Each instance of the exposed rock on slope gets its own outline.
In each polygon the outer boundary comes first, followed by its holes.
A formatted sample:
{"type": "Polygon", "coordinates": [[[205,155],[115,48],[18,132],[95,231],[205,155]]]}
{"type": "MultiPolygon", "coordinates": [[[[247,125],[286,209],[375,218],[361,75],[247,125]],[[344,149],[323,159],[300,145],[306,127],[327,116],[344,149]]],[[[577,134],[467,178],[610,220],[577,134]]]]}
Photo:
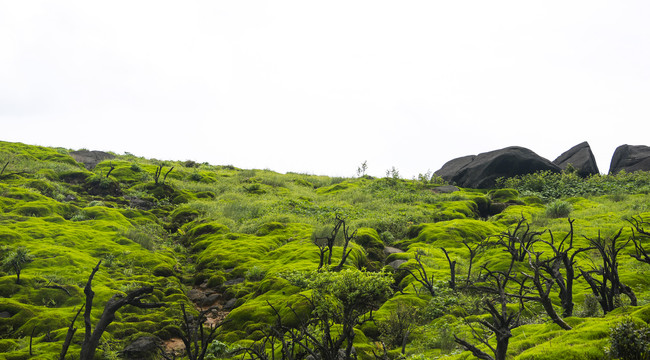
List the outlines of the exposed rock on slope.
{"type": "Polygon", "coordinates": [[[618,147],[615,151],[612,158],[609,171],[610,174],[615,174],[623,170],[627,172],[632,172],[641,170],[644,171],[650,171],[650,147],[642,145],[629,145],[625,144],[618,147]]]}
{"type": "Polygon", "coordinates": [[[446,181],[462,187],[475,188],[489,188],[494,186],[497,178],[502,177],[509,177],[547,170],[555,172],[559,172],[560,168],[547,159],[541,157],[527,148],[514,146],[479,154],[475,156],[467,156],[451,160],[445,164],[435,174],[442,177],[446,181]]]}
{"type": "Polygon", "coordinates": [[[556,158],[553,162],[564,171],[570,163],[578,172],[578,176],[585,177],[599,173],[595,158],[587,141],[585,141],[573,147],[556,158]]]}
{"type": "Polygon", "coordinates": [[[461,170],[472,162],[476,157],[476,155],[469,155],[462,157],[456,158],[445,163],[442,168],[435,172],[435,174],[441,177],[445,180],[449,182],[451,178],[457,175],[461,170]]]}
{"type": "Polygon", "coordinates": [[[98,151],[78,150],[80,151],[74,151],[69,153],[76,161],[84,164],[87,169],[92,170],[96,165],[102,161],[115,158],[115,156],[109,153],[98,151]]]}

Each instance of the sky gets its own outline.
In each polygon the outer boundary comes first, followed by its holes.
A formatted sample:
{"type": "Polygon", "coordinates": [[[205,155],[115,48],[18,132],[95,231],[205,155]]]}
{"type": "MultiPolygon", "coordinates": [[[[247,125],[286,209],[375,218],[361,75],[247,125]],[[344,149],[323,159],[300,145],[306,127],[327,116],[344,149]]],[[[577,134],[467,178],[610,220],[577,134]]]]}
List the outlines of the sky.
{"type": "Polygon", "coordinates": [[[244,168],[338,176],[355,176],[358,167],[366,160],[369,175],[382,176],[394,166],[404,179],[437,170],[450,159],[516,145],[526,147],[551,161],[576,144],[588,140],[602,174],[607,172],[614,149],[623,144],[650,146],[650,2],[644,1],[244,1],[0,1],[0,140],[73,149],[112,151],[165,160],[189,160],[244,168]]]}

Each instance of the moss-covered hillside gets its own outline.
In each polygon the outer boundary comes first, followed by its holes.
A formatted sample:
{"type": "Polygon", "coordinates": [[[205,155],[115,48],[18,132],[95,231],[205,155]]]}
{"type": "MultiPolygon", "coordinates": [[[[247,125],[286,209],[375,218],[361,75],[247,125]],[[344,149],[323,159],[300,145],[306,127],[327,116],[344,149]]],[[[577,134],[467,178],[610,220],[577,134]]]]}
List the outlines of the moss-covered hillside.
{"type": "MultiPolygon", "coordinates": [[[[71,150],[0,142],[0,261],[0,359],[58,359],[70,323],[86,299],[84,287],[93,268],[102,260],[91,286],[96,293],[90,318],[94,326],[110,298],[148,285],[155,289],[143,302],[165,304],[152,310],[125,305],[104,332],[95,359],[135,356],[121,350],[142,336],[158,336],[161,349],[148,352],[151,358],[181,358],[185,347],[174,340],[186,335],[181,307],[193,314],[213,306],[205,326],[222,323],[204,358],[260,358],[263,353],[288,358],[281,340],[295,344],[295,358],[305,358],[328,333],[333,339],[348,336],[335,351],[362,359],[470,359],[475,357],[455,337],[494,357],[497,338],[490,330],[489,303],[501,305],[494,284],[508,269],[512,279],[504,289],[506,302],[501,310],[514,315],[506,354],[509,359],[603,359],[617,354],[611,348],[611,331],[625,319],[642,329],[650,319],[650,264],[635,259],[635,243],[650,249],[649,239],[631,225],[650,220],[650,174],[640,172],[582,179],[573,174],[538,174],[500,181],[500,188],[489,190],[455,189],[427,174],[414,181],[392,176],[384,178],[337,178],[294,173],[280,174],[267,170],[244,170],[237,167],[146,159],[127,154],[103,161],[90,170],[70,156],[71,150]],[[558,247],[563,238],[575,265],[572,316],[562,316],[570,331],[553,322],[532,289],[519,285],[527,275],[533,275],[535,252],[541,264],[553,256],[551,245],[558,247]],[[621,283],[635,294],[636,307],[625,293],[617,293],[606,315],[583,274],[599,280],[602,259],[593,242],[607,243],[618,235],[615,270],[621,283]],[[528,251],[516,262],[504,244],[532,238],[528,251]],[[449,286],[453,266],[456,286],[449,286]],[[317,340],[306,341],[306,331],[317,340]],[[19,254],[26,254],[15,268],[19,254]]],[[[77,360],[86,331],[80,315],[67,358],[77,360]]],[[[558,283],[541,279],[556,312],[563,315],[558,283]]],[[[567,269],[558,265],[560,278],[567,279],[567,269]]]]}

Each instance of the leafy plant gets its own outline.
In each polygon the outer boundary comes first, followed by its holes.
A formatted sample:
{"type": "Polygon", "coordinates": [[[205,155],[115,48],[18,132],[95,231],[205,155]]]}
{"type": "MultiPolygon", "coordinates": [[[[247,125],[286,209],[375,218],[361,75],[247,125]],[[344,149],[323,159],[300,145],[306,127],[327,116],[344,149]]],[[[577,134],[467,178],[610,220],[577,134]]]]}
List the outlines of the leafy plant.
{"type": "Polygon", "coordinates": [[[246,271],[245,276],[246,279],[252,281],[257,281],[261,280],[265,277],[266,273],[266,271],[262,268],[256,265],[254,265],[246,271]]]}
{"type": "Polygon", "coordinates": [[[384,343],[393,348],[401,347],[401,353],[404,354],[409,336],[417,325],[418,311],[416,307],[400,303],[395,310],[391,312],[388,318],[382,321],[377,321],[377,326],[381,334],[380,337],[384,343]]]}
{"type": "Polygon", "coordinates": [[[629,317],[626,318],[610,330],[610,344],[609,353],[614,359],[633,360],[646,360],[650,359],[650,327],[645,324],[642,325],[629,317]]]}
{"type": "Polygon", "coordinates": [[[559,200],[555,200],[547,205],[546,208],[545,213],[548,217],[553,218],[559,218],[566,217],[570,214],[573,209],[571,204],[566,201],[559,200]]]}
{"type": "Polygon", "coordinates": [[[366,175],[367,168],[368,168],[367,164],[367,160],[366,160],[358,167],[357,171],[357,175],[358,177],[362,177],[366,175]]]}
{"type": "Polygon", "coordinates": [[[12,272],[16,273],[16,284],[20,284],[20,275],[24,266],[29,263],[33,261],[33,259],[31,255],[27,249],[23,247],[17,247],[9,252],[2,261],[2,267],[5,271],[12,272]]]}

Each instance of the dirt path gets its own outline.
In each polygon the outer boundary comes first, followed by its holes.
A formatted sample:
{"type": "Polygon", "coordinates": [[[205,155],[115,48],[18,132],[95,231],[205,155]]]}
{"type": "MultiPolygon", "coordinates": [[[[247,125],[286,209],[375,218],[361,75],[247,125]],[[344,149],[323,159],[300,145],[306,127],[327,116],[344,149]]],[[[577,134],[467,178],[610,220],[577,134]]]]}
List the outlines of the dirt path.
{"type": "MultiPolygon", "coordinates": [[[[207,283],[202,285],[193,287],[188,294],[188,297],[192,302],[197,311],[204,312],[207,319],[204,324],[205,329],[217,325],[225,319],[230,311],[225,309],[226,302],[221,294],[212,289],[207,288],[207,283]]],[[[180,338],[171,338],[163,342],[163,346],[165,353],[171,356],[173,354],[177,356],[183,355],[185,351],[185,346],[183,342],[180,338]]]]}

